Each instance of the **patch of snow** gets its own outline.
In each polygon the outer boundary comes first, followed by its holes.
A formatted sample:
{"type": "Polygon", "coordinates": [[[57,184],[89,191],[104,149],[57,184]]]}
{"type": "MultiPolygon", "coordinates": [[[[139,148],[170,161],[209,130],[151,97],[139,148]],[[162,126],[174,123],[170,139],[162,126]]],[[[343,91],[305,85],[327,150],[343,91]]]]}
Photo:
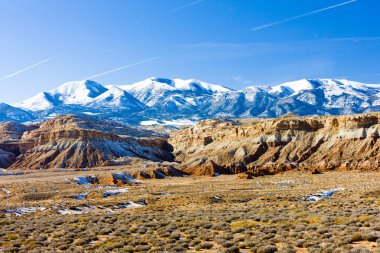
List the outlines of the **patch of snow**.
{"type": "Polygon", "coordinates": [[[164,122],[164,125],[181,126],[189,126],[187,125],[191,126],[196,124],[196,122],[186,119],[179,119],[175,120],[169,120],[171,121],[166,120],[162,121],[164,122]]]}
{"type": "Polygon", "coordinates": [[[152,120],[141,121],[140,124],[140,125],[145,126],[157,125],[162,126],[192,126],[196,124],[197,122],[187,119],[165,120],[161,121],[160,121],[152,119],[152,120]]]}
{"type": "Polygon", "coordinates": [[[137,183],[141,183],[139,181],[134,178],[134,177],[129,174],[125,172],[120,172],[122,173],[115,173],[113,174],[113,178],[116,180],[124,180],[133,182],[137,183]]]}
{"type": "Polygon", "coordinates": [[[28,215],[34,213],[38,211],[44,211],[47,209],[44,207],[20,207],[22,208],[7,209],[6,212],[13,215],[18,216],[23,216],[28,215]]]}
{"type": "Polygon", "coordinates": [[[91,178],[92,178],[96,179],[95,178],[97,177],[93,176],[92,175],[90,179],[89,177],[88,177],[80,176],[73,179],[79,184],[82,185],[88,184],[92,184],[91,178]]]}
{"type": "Polygon", "coordinates": [[[88,192],[83,192],[85,193],[81,193],[73,196],[74,199],[79,200],[85,200],[86,199],[88,194],[90,193],[88,192]]]}
{"type": "Polygon", "coordinates": [[[61,210],[58,210],[58,213],[62,215],[76,214],[74,215],[76,215],[85,213],[82,211],[80,211],[65,209],[61,210]]]}
{"type": "Polygon", "coordinates": [[[159,125],[161,124],[157,121],[155,120],[148,120],[146,121],[142,121],[141,120],[140,125],[144,126],[159,125]]]}
{"type": "Polygon", "coordinates": [[[106,197],[107,197],[120,194],[122,193],[126,193],[128,190],[128,188],[121,188],[123,189],[110,190],[103,192],[103,196],[106,197]]]}
{"type": "Polygon", "coordinates": [[[337,189],[333,189],[320,192],[322,193],[313,194],[305,198],[305,201],[316,202],[324,198],[329,198],[335,193],[339,191],[345,190],[342,188],[335,188],[337,189]]]}
{"type": "Polygon", "coordinates": [[[11,192],[5,188],[1,188],[1,189],[4,193],[8,195],[12,193],[11,192]]]}
{"type": "Polygon", "coordinates": [[[148,205],[146,204],[145,200],[140,200],[142,201],[135,202],[137,203],[130,201],[126,203],[121,203],[117,205],[117,208],[138,208],[143,207],[148,205]]]}
{"type": "Polygon", "coordinates": [[[83,114],[90,115],[98,115],[101,113],[87,112],[83,112],[83,114]]]}

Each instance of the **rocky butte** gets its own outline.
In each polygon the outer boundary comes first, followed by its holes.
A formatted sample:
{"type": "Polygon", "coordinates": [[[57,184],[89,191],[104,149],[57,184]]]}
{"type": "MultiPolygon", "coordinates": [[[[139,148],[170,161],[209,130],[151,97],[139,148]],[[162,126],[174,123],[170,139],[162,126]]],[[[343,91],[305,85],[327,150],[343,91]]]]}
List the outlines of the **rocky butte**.
{"type": "Polygon", "coordinates": [[[7,147],[7,150],[1,149],[0,158],[0,166],[12,169],[36,169],[59,168],[78,168],[128,164],[134,159],[141,159],[159,162],[172,159],[171,148],[165,139],[150,131],[136,129],[119,123],[102,120],[96,117],[84,115],[62,115],[46,121],[39,126],[27,127],[19,124],[15,125],[17,129],[13,128],[7,131],[14,132],[18,129],[23,129],[22,133],[17,135],[13,134],[14,138],[11,141],[13,149],[10,151],[9,139],[0,143],[0,147],[7,147]]]}
{"type": "Polygon", "coordinates": [[[332,116],[300,117],[289,115],[284,117],[272,119],[254,119],[238,120],[216,119],[203,121],[194,126],[172,133],[169,142],[173,147],[175,159],[181,163],[181,169],[188,173],[198,175],[212,175],[223,173],[239,173],[248,171],[255,175],[272,174],[295,169],[317,173],[329,170],[359,170],[363,171],[378,170],[380,156],[379,152],[380,146],[379,134],[380,128],[380,113],[375,113],[344,116],[332,116]]]}

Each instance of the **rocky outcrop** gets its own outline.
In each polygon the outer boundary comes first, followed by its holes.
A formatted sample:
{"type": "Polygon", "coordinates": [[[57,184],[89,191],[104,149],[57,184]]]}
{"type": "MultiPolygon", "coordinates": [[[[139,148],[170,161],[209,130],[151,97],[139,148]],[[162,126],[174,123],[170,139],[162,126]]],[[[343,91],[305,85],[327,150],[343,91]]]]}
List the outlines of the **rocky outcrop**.
{"type": "Polygon", "coordinates": [[[36,128],[36,126],[28,126],[21,124],[13,122],[5,122],[0,125],[0,168],[7,168],[16,161],[16,157],[20,154],[20,147],[19,142],[24,132],[27,131],[32,130],[36,128]]]}
{"type": "Polygon", "coordinates": [[[167,177],[182,177],[188,174],[171,166],[164,166],[166,167],[161,167],[154,169],[143,170],[139,170],[134,173],[133,172],[133,177],[140,180],[147,179],[163,179],[167,177]]]}
{"type": "Polygon", "coordinates": [[[269,119],[257,119],[233,121],[220,119],[203,121],[194,126],[172,133],[169,142],[173,147],[176,161],[181,162],[184,171],[197,175],[212,175],[212,171],[219,173],[238,173],[249,171],[256,175],[273,174],[290,170],[324,171],[329,170],[360,170],[367,171],[380,169],[380,114],[376,113],[345,116],[334,116],[300,117],[289,115],[283,118],[269,119]]]}
{"type": "Polygon", "coordinates": [[[124,125],[113,122],[100,120],[96,118],[83,115],[63,115],[47,121],[43,123],[36,129],[24,132],[21,139],[18,143],[21,155],[18,156],[16,161],[10,166],[10,169],[18,168],[23,169],[71,168],[95,167],[115,163],[119,165],[128,163],[131,158],[139,158],[159,162],[173,159],[171,153],[171,147],[165,139],[159,137],[145,138],[146,131],[139,132],[138,130],[124,125]]]}

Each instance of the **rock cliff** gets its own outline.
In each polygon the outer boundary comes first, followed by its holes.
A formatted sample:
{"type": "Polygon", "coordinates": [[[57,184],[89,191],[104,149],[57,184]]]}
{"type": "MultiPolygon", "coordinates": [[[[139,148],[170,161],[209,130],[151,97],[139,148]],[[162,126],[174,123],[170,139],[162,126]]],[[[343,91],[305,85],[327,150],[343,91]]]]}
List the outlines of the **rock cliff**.
{"type": "Polygon", "coordinates": [[[16,161],[16,157],[20,154],[19,146],[19,142],[22,136],[25,131],[32,130],[36,128],[36,126],[27,126],[22,124],[11,122],[5,122],[0,125],[0,168],[6,168],[16,161]]]}
{"type": "Polygon", "coordinates": [[[289,115],[283,118],[269,119],[232,120],[220,119],[202,121],[192,127],[186,128],[171,134],[169,142],[173,147],[176,161],[181,162],[182,169],[188,173],[198,175],[212,175],[220,173],[237,173],[249,171],[257,175],[271,174],[294,169],[313,171],[340,170],[378,170],[380,163],[380,141],[379,137],[380,129],[380,113],[371,113],[346,116],[332,116],[300,117],[289,115]]]}
{"type": "Polygon", "coordinates": [[[44,122],[36,129],[29,131],[25,131],[18,143],[19,152],[21,153],[16,160],[9,168],[31,169],[60,168],[78,168],[99,166],[106,165],[119,165],[129,163],[131,158],[139,158],[158,162],[172,159],[171,151],[171,147],[164,138],[156,137],[144,137],[148,133],[118,123],[100,120],[96,118],[83,115],[63,115],[44,122]]]}

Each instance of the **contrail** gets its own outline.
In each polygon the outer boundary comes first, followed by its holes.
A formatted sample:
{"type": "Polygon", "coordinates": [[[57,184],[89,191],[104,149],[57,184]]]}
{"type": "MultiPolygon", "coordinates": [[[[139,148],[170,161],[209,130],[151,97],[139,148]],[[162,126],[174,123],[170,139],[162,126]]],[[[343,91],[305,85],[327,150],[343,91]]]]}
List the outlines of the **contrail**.
{"type": "Polygon", "coordinates": [[[36,63],[30,66],[23,69],[17,71],[11,74],[4,76],[3,75],[3,79],[7,79],[17,75],[23,72],[40,65],[47,62],[51,61],[60,57],[61,56],[63,55],[62,54],[49,58],[46,59],[36,63]]]}
{"type": "Polygon", "coordinates": [[[197,0],[195,1],[190,3],[177,8],[170,11],[169,12],[169,13],[173,13],[181,10],[192,6],[200,3],[206,0],[197,0]]]}
{"type": "Polygon", "coordinates": [[[134,63],[124,66],[114,69],[101,73],[90,76],[84,79],[91,79],[105,75],[122,70],[127,68],[141,64],[152,61],[163,57],[161,56],[159,57],[155,57],[144,60],[134,63]]]}
{"type": "Polygon", "coordinates": [[[351,0],[346,2],[345,2],[331,6],[324,8],[320,9],[310,12],[296,16],[281,20],[276,22],[270,23],[252,28],[248,31],[252,31],[250,32],[261,30],[267,28],[285,23],[307,16],[315,14],[321,12],[336,8],[341,6],[349,4],[358,1],[356,0],[351,0]]]}
{"type": "Polygon", "coordinates": [[[202,42],[194,44],[189,45],[185,47],[185,49],[189,49],[193,48],[198,47],[209,44],[210,43],[214,43],[221,40],[223,38],[217,38],[219,39],[215,39],[202,42]]]}

